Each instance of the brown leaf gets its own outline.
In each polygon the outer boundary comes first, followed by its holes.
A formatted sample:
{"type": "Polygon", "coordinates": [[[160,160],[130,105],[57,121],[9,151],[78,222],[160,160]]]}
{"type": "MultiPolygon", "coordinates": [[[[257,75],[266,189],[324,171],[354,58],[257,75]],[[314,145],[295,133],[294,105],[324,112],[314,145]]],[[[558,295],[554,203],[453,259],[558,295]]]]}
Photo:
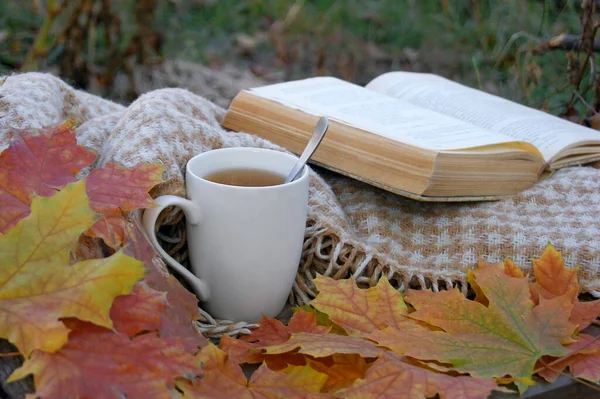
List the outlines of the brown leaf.
{"type": "Polygon", "coordinates": [[[87,178],[87,193],[90,199],[90,207],[95,211],[106,216],[97,221],[87,232],[89,236],[102,238],[111,248],[118,248],[124,241],[125,231],[125,222],[123,213],[137,209],[153,207],[155,202],[149,194],[150,189],[162,181],[162,175],[165,167],[161,164],[141,163],[128,168],[112,163],[107,163],[104,167],[92,170],[87,178]]]}
{"type": "Polygon", "coordinates": [[[351,387],[342,390],[337,393],[345,398],[419,398],[434,397],[437,393],[441,399],[452,398],[478,399],[487,397],[494,390],[503,390],[498,388],[493,380],[465,376],[453,377],[424,368],[414,366],[403,361],[404,357],[391,353],[386,353],[369,368],[364,379],[357,380],[351,387]]]}
{"type": "Polygon", "coordinates": [[[108,257],[99,259],[88,259],[69,265],[70,254],[82,233],[93,224],[96,214],[89,208],[85,188],[85,180],[68,185],[52,197],[36,197],[31,204],[31,213],[0,238],[0,337],[8,338],[26,357],[34,348],[50,352],[58,350],[66,341],[69,333],[60,319],[70,317],[76,317],[109,328],[113,327],[109,314],[115,297],[130,293],[135,284],[144,276],[144,269],[141,262],[119,251],[108,257]]]}
{"type": "Polygon", "coordinates": [[[597,318],[600,313],[600,300],[595,300],[582,302],[578,300],[574,302],[572,312],[569,320],[578,326],[578,331],[581,331],[588,327],[597,318]]]}

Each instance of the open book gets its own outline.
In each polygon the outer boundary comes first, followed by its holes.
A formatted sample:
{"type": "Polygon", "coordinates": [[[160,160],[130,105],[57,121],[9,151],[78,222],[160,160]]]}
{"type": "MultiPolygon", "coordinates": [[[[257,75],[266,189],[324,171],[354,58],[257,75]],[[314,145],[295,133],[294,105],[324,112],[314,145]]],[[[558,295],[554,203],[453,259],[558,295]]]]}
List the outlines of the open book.
{"type": "Polygon", "coordinates": [[[243,131],[263,137],[298,155],[302,152],[319,117],[325,115],[330,118],[329,131],[310,160],[315,164],[404,196],[421,200],[448,201],[496,199],[525,190],[552,171],[562,167],[600,160],[600,132],[576,124],[551,115],[457,83],[436,75],[407,72],[389,72],[374,79],[364,87],[332,77],[317,77],[242,90],[233,100],[223,121],[223,126],[234,131],[243,131]]]}

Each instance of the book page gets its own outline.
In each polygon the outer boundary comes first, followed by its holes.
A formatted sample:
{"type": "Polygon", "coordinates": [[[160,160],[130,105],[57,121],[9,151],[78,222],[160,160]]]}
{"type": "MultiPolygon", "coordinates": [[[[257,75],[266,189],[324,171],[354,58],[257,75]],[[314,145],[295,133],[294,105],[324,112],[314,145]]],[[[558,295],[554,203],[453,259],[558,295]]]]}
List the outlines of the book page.
{"type": "Polygon", "coordinates": [[[281,83],[250,89],[251,93],[315,115],[324,115],[349,125],[395,140],[423,148],[434,150],[451,150],[516,141],[511,138],[487,130],[470,123],[426,109],[403,100],[399,100],[333,77],[317,77],[296,81],[281,83]]]}
{"type": "Polygon", "coordinates": [[[551,161],[564,147],[583,141],[600,141],[600,132],[581,126],[546,113],[460,84],[436,75],[410,72],[390,72],[377,77],[366,86],[368,89],[394,97],[418,106],[439,112],[515,139],[530,142],[540,150],[546,161],[551,161]]]}

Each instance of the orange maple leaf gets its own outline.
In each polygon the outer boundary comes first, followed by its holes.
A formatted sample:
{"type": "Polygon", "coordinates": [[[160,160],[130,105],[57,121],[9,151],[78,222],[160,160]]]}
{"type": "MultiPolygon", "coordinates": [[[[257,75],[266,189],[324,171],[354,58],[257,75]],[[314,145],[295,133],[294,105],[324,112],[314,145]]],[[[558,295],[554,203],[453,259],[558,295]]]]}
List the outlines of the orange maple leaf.
{"type": "Polygon", "coordinates": [[[179,377],[194,378],[202,374],[202,370],[196,358],[186,352],[182,339],[162,339],[153,334],[145,334],[130,340],[128,335],[116,332],[88,323],[73,319],[66,322],[72,330],[67,343],[57,353],[47,353],[35,349],[30,358],[25,360],[23,366],[13,372],[8,381],[15,381],[33,373],[37,397],[73,398],[107,398],[130,397],[172,398],[175,393],[174,389],[175,379],[179,377]]]}
{"type": "Polygon", "coordinates": [[[162,326],[161,313],[165,311],[168,306],[166,293],[157,291],[149,287],[145,281],[140,281],[134,288],[130,294],[116,297],[110,310],[110,317],[116,330],[130,336],[134,336],[140,333],[152,331],[158,331],[162,326]]]}
{"type": "MultiPolygon", "coordinates": [[[[521,278],[526,277],[518,266],[514,262],[508,259],[505,262],[489,263],[483,260],[479,260],[478,266],[480,269],[487,268],[496,268],[503,271],[509,277],[521,278]]],[[[476,280],[475,275],[472,270],[467,270],[467,278],[468,282],[475,294],[474,300],[488,307],[489,302],[476,280]]]]}
{"type": "Polygon", "coordinates": [[[245,377],[241,367],[237,364],[237,360],[229,356],[213,344],[203,347],[198,357],[198,361],[202,363],[205,372],[201,379],[192,381],[179,381],[177,385],[187,396],[198,398],[234,398],[238,399],[277,398],[293,398],[308,397],[312,393],[319,393],[327,380],[327,376],[316,371],[309,366],[291,366],[283,372],[276,372],[271,370],[263,364],[253,373],[249,380],[245,377]]]}
{"type": "Polygon", "coordinates": [[[513,277],[520,278],[526,277],[522,270],[512,261],[512,260],[508,259],[504,262],[504,267],[505,273],[509,276],[513,277]]]}
{"type": "MultiPolygon", "coordinates": [[[[573,304],[570,321],[578,326],[576,331],[581,331],[600,315],[600,300],[582,302],[578,299],[579,287],[577,276],[578,268],[570,269],[566,268],[560,252],[556,251],[550,243],[539,259],[533,259],[535,281],[529,284],[532,302],[537,306],[540,295],[547,299],[551,299],[560,296],[567,296],[573,304]]],[[[508,258],[506,261],[492,264],[483,261],[479,261],[479,268],[496,268],[503,271],[509,277],[521,278],[526,277],[518,266],[508,258]]],[[[476,295],[475,300],[487,306],[488,300],[475,280],[473,271],[468,271],[468,281],[476,295]]]]}
{"type": "Polygon", "coordinates": [[[322,358],[307,358],[309,365],[317,371],[328,376],[328,378],[323,388],[323,392],[334,392],[351,385],[356,380],[364,377],[371,364],[366,362],[364,358],[359,355],[353,354],[335,354],[331,356],[322,358]]]}
{"type": "Polygon", "coordinates": [[[548,245],[540,258],[533,260],[535,280],[530,286],[534,303],[538,302],[540,296],[549,299],[564,295],[568,296],[573,304],[570,321],[577,325],[577,331],[580,331],[589,326],[591,322],[597,318],[600,313],[600,300],[586,302],[582,302],[578,299],[579,289],[579,285],[577,275],[579,268],[570,269],[566,268],[561,253],[555,250],[552,245],[548,245]]]}
{"type": "Polygon", "coordinates": [[[353,278],[342,280],[335,280],[318,274],[314,281],[320,294],[309,303],[320,311],[326,313],[332,321],[344,328],[350,334],[358,335],[378,330],[388,326],[398,327],[402,324],[410,321],[404,316],[408,314],[408,309],[400,293],[391,286],[385,276],[381,277],[376,286],[366,289],[360,289],[353,278]]]}
{"type": "Polygon", "coordinates": [[[578,268],[572,269],[567,269],[564,264],[561,254],[550,245],[548,245],[540,258],[533,260],[535,282],[531,284],[531,288],[534,301],[537,303],[539,295],[543,296],[547,299],[567,294],[574,301],[578,293],[578,283],[577,276],[578,268]]]}

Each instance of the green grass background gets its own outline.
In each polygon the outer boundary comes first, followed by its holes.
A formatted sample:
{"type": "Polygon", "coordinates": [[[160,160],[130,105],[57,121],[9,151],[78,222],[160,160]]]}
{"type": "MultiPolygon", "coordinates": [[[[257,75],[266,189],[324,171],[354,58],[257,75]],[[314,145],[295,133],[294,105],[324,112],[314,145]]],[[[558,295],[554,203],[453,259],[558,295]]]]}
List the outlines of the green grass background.
{"type": "MultiPolygon", "coordinates": [[[[561,33],[580,33],[579,9],[574,1],[534,0],[309,0],[302,1],[282,0],[158,0],[154,29],[161,32],[163,56],[201,63],[216,68],[226,64],[247,68],[266,78],[294,79],[328,73],[363,85],[379,74],[391,70],[407,70],[433,72],[528,105],[558,114],[572,91],[559,91],[567,82],[567,61],[564,51],[535,56],[528,51],[541,42],[561,33]],[[285,28],[277,35],[275,44],[272,40],[256,40],[287,18],[285,28]],[[238,41],[241,34],[259,43],[250,51],[242,52],[238,41]]],[[[3,0],[0,4],[0,62],[6,73],[31,44],[42,22],[42,16],[29,1],[3,0]]],[[[131,34],[136,28],[131,21],[134,4],[133,0],[113,1],[122,17],[125,35],[131,34]]],[[[46,55],[45,65],[51,65],[60,55],[60,48],[46,55]]]]}

